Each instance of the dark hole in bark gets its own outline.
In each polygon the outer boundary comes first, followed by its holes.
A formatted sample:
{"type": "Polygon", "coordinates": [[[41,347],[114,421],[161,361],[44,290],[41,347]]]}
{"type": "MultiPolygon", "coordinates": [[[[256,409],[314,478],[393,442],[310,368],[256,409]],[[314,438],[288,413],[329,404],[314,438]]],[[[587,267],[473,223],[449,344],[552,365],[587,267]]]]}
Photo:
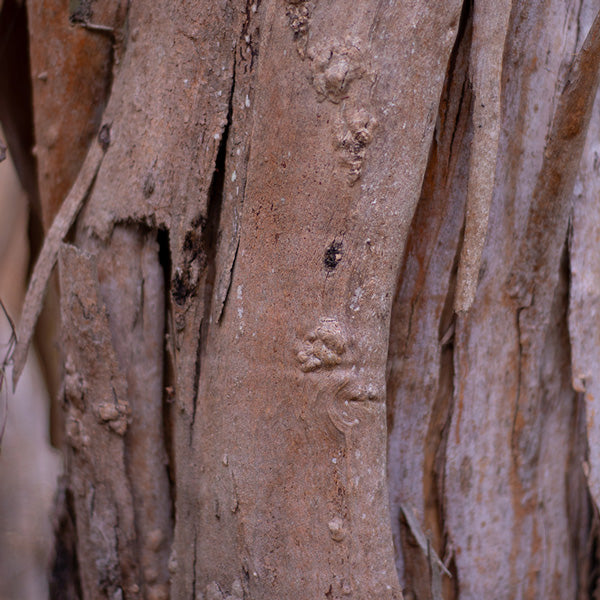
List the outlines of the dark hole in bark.
{"type": "Polygon", "coordinates": [[[103,151],[106,152],[110,144],[111,140],[110,132],[110,128],[109,124],[104,123],[101,128],[98,135],[98,141],[101,146],[103,151]]]}
{"type": "Polygon", "coordinates": [[[326,269],[330,270],[334,270],[342,259],[342,242],[333,241],[330,245],[326,250],[324,255],[323,262],[326,269]]]}
{"type": "Polygon", "coordinates": [[[194,289],[190,281],[189,273],[186,271],[178,271],[173,278],[171,286],[171,294],[176,304],[182,306],[188,297],[193,293],[194,289]]]}

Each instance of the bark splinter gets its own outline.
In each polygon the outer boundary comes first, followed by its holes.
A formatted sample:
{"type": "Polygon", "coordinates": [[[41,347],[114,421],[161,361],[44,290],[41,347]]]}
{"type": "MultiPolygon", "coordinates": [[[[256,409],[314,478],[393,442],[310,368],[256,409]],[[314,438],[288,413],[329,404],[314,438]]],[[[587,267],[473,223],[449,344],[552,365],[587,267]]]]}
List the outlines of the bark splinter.
{"type": "Polygon", "coordinates": [[[24,367],[27,354],[37,320],[41,311],[49,279],[57,260],[60,247],[64,239],[75,220],[89,194],[101,165],[105,152],[101,140],[97,143],[93,143],[83,164],[81,171],[49,230],[32,275],[23,305],[23,309],[17,332],[17,343],[14,354],[13,379],[13,388],[17,385],[18,381],[24,367]]]}
{"type": "Polygon", "coordinates": [[[479,0],[474,3],[473,37],[471,51],[472,70],[470,77],[473,88],[473,125],[474,129],[469,168],[464,239],[459,262],[455,308],[456,312],[469,310],[475,297],[483,249],[485,242],[490,208],[494,190],[495,176],[501,120],[501,83],[504,48],[513,0],[504,0],[500,3],[487,0],[479,0]]]}

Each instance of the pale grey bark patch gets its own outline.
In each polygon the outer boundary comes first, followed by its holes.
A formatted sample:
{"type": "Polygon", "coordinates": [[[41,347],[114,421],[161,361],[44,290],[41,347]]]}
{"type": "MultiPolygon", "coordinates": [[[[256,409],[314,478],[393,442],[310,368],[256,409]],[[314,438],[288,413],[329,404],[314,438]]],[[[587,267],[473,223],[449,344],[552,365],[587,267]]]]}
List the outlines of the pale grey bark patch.
{"type": "MultiPolygon", "coordinates": [[[[563,61],[572,63],[576,39],[577,8],[550,2],[542,6],[515,6],[511,20],[504,77],[505,103],[513,108],[504,112],[500,152],[523,159],[499,163],[478,292],[470,314],[458,317],[454,340],[455,373],[454,406],[446,454],[444,502],[446,528],[454,546],[460,595],[467,598],[489,596],[510,598],[516,593],[575,597],[578,584],[585,585],[577,566],[582,546],[567,548],[551,541],[570,536],[572,520],[568,506],[584,503],[580,490],[566,487],[565,472],[579,446],[572,448],[577,400],[569,387],[568,346],[564,323],[566,311],[566,273],[561,258],[567,231],[567,212],[558,226],[554,216],[562,201],[552,195],[568,189],[546,181],[538,184],[540,174],[557,155],[544,157],[546,133],[557,125],[549,125],[553,107],[560,106],[561,85],[557,86],[563,61]],[[505,283],[513,266],[536,291],[530,302],[514,302],[505,283]],[[535,211],[539,190],[551,190],[548,210],[535,211]],[[556,26],[568,32],[560,49],[553,45],[556,26]],[[512,567],[499,571],[492,580],[483,575],[500,562],[512,567]],[[533,238],[528,227],[528,212],[539,217],[533,238]],[[514,75],[513,68],[524,63],[534,66],[520,77],[514,75]],[[527,260],[520,249],[531,244],[536,261],[527,260]],[[547,103],[539,102],[539,89],[547,90],[547,103]],[[548,69],[538,66],[544,56],[548,69]]],[[[578,545],[590,533],[585,529],[578,532],[578,545]]],[[[575,160],[574,152],[564,160],[575,160]]]]}
{"type": "MultiPolygon", "coordinates": [[[[388,479],[392,527],[396,551],[396,564],[404,591],[417,597],[430,598],[431,583],[423,574],[429,570],[426,556],[416,551],[403,523],[401,505],[405,503],[411,505],[422,528],[430,533],[432,547],[452,565],[452,541],[444,529],[445,510],[444,489],[445,448],[449,420],[453,410],[454,293],[456,286],[456,267],[464,218],[465,186],[468,176],[469,145],[471,138],[471,92],[467,79],[471,29],[468,10],[464,6],[456,43],[450,60],[432,148],[421,194],[411,225],[391,318],[387,373],[388,433],[388,479]]],[[[447,594],[458,585],[455,569],[451,587],[447,580],[442,582],[447,594]]]]}

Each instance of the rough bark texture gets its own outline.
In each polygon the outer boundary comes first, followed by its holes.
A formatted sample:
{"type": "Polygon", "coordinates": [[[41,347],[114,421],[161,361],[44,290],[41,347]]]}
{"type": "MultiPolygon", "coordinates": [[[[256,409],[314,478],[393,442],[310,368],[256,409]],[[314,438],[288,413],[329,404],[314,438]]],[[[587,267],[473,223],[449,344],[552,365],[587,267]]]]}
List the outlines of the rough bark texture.
{"type": "MultiPolygon", "coordinates": [[[[598,201],[599,106],[594,104],[600,70],[599,1],[407,2],[282,0],[172,3],[139,1],[124,5],[80,2],[77,32],[67,31],[62,44],[94,42],[93,61],[73,51],[73,61],[54,66],[57,81],[70,81],[76,68],[95,110],[80,117],[81,136],[99,130],[85,160],[78,144],[79,175],[64,164],[69,140],[56,152],[46,129],[57,90],[33,68],[35,124],[43,214],[55,217],[31,281],[16,358],[17,377],[52,267],[59,256],[68,462],[59,542],[74,557],[63,586],[86,598],[402,598],[432,599],[586,597],[596,592],[596,505],[600,492],[600,431],[594,415],[600,342],[596,335],[598,201]],[[109,98],[97,98],[106,83],[113,68],[109,98]]],[[[41,13],[32,1],[29,20],[33,64],[41,64],[41,13]]]]}

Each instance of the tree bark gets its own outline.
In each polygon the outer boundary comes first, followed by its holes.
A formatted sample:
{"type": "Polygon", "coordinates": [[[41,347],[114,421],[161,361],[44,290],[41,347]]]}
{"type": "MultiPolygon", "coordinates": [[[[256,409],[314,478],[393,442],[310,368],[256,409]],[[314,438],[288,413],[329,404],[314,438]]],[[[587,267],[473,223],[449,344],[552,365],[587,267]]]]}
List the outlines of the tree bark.
{"type": "Polygon", "coordinates": [[[75,556],[67,587],[83,598],[402,598],[505,598],[581,598],[595,594],[600,433],[594,416],[600,346],[597,336],[597,197],[600,48],[598,0],[408,3],[279,0],[177,3],[140,1],[126,5],[81,2],[74,15],[79,43],[96,48],[93,61],[83,51],[55,69],[61,82],[79,68],[86,98],[93,99],[112,71],[110,94],[89,107],[88,114],[106,105],[102,118],[77,124],[83,136],[97,130],[78,177],[66,160],[72,139],[49,140],[48,97],[59,107],[60,90],[40,91],[41,20],[35,2],[29,2],[35,125],[43,215],[55,218],[33,277],[15,359],[17,373],[51,268],[59,257],[67,469],[60,545],[75,556]],[[74,185],[59,211],[66,181],[74,185]]]}

